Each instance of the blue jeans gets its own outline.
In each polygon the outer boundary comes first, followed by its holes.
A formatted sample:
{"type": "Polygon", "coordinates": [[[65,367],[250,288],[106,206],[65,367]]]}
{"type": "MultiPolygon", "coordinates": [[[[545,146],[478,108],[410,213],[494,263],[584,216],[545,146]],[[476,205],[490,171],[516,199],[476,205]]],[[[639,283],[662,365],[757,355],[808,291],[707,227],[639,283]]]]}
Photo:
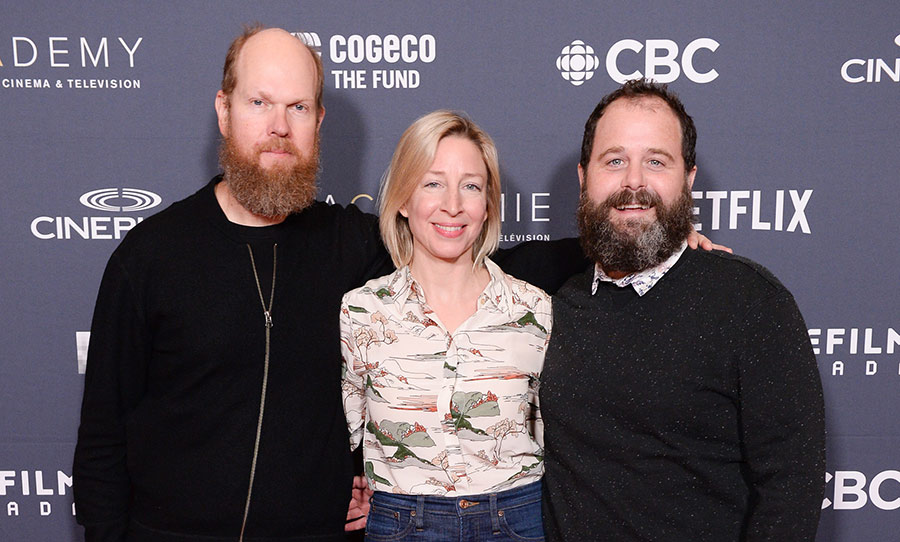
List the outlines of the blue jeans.
{"type": "Polygon", "coordinates": [[[400,495],[377,491],[373,495],[366,528],[366,540],[373,542],[400,541],[411,542],[543,542],[544,538],[541,514],[541,482],[497,493],[456,497],[400,495]]]}

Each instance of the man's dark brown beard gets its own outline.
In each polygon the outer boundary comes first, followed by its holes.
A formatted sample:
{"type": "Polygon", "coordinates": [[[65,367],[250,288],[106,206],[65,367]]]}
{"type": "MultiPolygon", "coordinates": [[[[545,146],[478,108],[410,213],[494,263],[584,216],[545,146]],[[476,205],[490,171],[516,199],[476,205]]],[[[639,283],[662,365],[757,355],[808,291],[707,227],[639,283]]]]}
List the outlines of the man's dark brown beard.
{"type": "Polygon", "coordinates": [[[275,139],[263,145],[255,146],[250,157],[245,156],[237,147],[230,135],[225,137],[219,148],[219,161],[224,173],[224,178],[232,195],[246,209],[254,214],[269,218],[285,216],[308,207],[315,199],[317,189],[316,182],[319,154],[319,138],[317,133],[313,148],[309,155],[303,155],[288,139],[275,139]],[[294,165],[264,169],[260,164],[260,154],[268,150],[288,150],[298,159],[294,165]]]}
{"type": "Polygon", "coordinates": [[[692,230],[693,206],[690,190],[686,182],[677,200],[670,205],[664,205],[656,193],[643,189],[637,191],[621,190],[611,195],[601,203],[593,203],[582,189],[577,215],[581,245],[587,257],[600,265],[605,272],[621,272],[629,274],[651,268],[663,262],[677,250],[692,230]],[[650,223],[644,223],[637,219],[628,220],[617,227],[610,219],[611,209],[627,203],[649,204],[656,207],[656,220],[650,223]]]}

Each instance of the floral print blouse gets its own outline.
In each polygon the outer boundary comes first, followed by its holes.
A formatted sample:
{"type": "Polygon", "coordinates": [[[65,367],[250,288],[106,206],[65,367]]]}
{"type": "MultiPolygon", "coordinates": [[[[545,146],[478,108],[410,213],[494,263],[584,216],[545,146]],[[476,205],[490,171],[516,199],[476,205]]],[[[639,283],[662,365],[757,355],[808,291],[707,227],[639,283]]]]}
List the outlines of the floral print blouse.
{"type": "Polygon", "coordinates": [[[538,405],[539,378],[552,326],[550,297],[538,288],[504,274],[495,263],[484,260],[491,280],[477,301],[477,310],[451,334],[427,304],[425,293],[406,266],[344,295],[341,310],[341,333],[343,365],[343,398],[352,449],[363,440],[365,469],[370,488],[387,492],[452,496],[497,492],[540,480],[543,473],[543,437],[538,405]]]}

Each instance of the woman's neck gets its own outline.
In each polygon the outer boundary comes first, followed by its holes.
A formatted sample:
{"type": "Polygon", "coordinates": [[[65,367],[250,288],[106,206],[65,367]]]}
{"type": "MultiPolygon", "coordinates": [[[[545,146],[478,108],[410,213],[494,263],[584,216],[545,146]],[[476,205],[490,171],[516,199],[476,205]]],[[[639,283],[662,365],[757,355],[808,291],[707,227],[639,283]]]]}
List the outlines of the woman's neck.
{"type": "Polygon", "coordinates": [[[450,262],[416,259],[410,264],[410,271],[413,277],[424,290],[427,302],[450,333],[476,311],[478,299],[490,280],[490,275],[484,265],[474,266],[471,260],[465,261],[450,262]]]}

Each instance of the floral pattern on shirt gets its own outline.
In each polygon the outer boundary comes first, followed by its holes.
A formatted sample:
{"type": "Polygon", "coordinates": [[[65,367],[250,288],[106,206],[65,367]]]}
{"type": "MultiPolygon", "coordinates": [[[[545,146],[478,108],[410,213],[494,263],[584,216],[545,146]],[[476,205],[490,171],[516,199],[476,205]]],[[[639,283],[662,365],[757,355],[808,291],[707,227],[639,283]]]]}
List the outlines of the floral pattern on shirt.
{"type": "Polygon", "coordinates": [[[543,472],[543,434],[538,405],[539,378],[552,324],[550,298],[542,290],[504,274],[491,260],[485,261],[491,280],[477,301],[477,310],[450,335],[426,302],[425,294],[406,267],[345,294],[341,311],[343,374],[342,390],[352,449],[363,442],[365,470],[371,488],[389,492],[454,496],[500,491],[539,480],[543,472]]]}

